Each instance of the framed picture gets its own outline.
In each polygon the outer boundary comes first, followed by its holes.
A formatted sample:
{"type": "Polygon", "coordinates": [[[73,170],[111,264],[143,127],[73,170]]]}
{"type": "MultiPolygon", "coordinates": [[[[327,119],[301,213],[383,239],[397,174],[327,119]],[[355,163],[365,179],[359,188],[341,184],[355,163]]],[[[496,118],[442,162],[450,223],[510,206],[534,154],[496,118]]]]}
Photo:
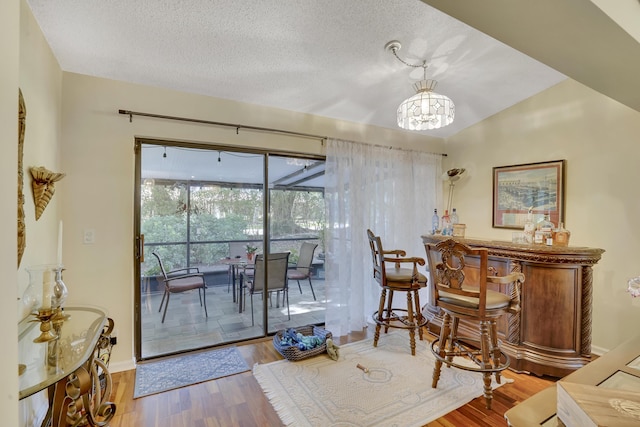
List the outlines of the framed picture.
{"type": "Polygon", "coordinates": [[[565,160],[496,167],[493,168],[493,228],[523,229],[529,208],[531,209],[536,223],[543,218],[544,214],[549,214],[551,222],[558,226],[560,222],[564,222],[564,213],[565,160]]]}

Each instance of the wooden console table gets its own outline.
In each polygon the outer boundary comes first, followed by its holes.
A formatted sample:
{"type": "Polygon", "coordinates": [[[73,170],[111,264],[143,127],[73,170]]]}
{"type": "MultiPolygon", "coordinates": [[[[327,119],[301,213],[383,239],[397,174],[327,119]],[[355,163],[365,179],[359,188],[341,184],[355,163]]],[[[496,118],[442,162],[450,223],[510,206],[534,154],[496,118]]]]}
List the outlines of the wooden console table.
{"type": "Polygon", "coordinates": [[[31,315],[18,324],[19,334],[19,358],[20,370],[24,370],[19,377],[19,400],[46,389],[49,397],[49,409],[41,426],[57,427],[79,425],[89,425],[93,427],[106,426],[115,414],[115,404],[108,401],[111,393],[111,379],[107,367],[110,345],[110,335],[113,328],[113,322],[101,309],[69,307],[63,311],[70,318],[52,328],[58,335],[57,339],[42,343],[36,343],[32,340],[40,335],[39,322],[33,322],[31,315]]]}
{"type": "MultiPolygon", "coordinates": [[[[640,392],[640,335],[629,340],[595,360],[588,365],[567,376],[559,381],[581,384],[590,385],[636,392],[640,392]]],[[[557,385],[555,384],[534,395],[505,412],[504,416],[509,426],[516,427],[533,427],[537,426],[556,427],[563,425],[556,417],[557,405],[557,385]]]]}
{"type": "MultiPolygon", "coordinates": [[[[489,266],[497,269],[497,275],[505,275],[511,272],[521,272],[526,276],[521,292],[521,312],[501,319],[498,326],[502,347],[511,358],[511,369],[517,372],[528,372],[540,375],[562,377],[591,362],[592,303],[592,267],[599,261],[604,250],[595,248],[550,246],[535,244],[519,244],[503,241],[455,238],[472,247],[483,247],[489,250],[489,266]]],[[[429,297],[422,313],[430,319],[429,330],[437,334],[442,323],[442,316],[433,304],[434,298],[433,287],[429,287],[429,297]]],[[[477,258],[466,259],[465,272],[471,277],[478,275],[479,263],[477,258]]],[[[423,235],[423,243],[436,243],[451,237],[436,235],[423,235]]],[[[460,331],[470,333],[475,326],[461,323],[460,331]]],[[[512,289],[494,289],[510,295],[512,289]]]]}

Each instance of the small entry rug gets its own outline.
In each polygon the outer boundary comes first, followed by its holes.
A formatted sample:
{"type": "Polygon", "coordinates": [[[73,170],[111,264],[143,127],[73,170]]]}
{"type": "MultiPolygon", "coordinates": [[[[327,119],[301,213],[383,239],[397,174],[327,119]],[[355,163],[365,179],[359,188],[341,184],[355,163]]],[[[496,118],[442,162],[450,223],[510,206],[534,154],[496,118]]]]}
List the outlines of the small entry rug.
{"type": "MultiPolygon", "coordinates": [[[[434,359],[428,346],[428,340],[417,341],[416,356],[411,356],[407,331],[396,331],[381,335],[377,348],[373,348],[373,338],[340,346],[340,360],[334,361],[325,354],[295,362],[284,360],[266,364],[254,364],[253,373],[271,403],[285,425],[298,427],[307,426],[400,426],[405,427],[422,426],[465,404],[483,394],[482,374],[451,368],[443,367],[437,389],[431,388],[434,359]],[[358,364],[368,369],[368,373],[358,368],[358,364]]],[[[502,384],[513,381],[502,377],[502,384]]]]}
{"type": "Polygon", "coordinates": [[[137,398],[178,388],[239,373],[251,370],[236,347],[224,348],[183,355],[137,365],[135,381],[134,398],[137,398]]]}

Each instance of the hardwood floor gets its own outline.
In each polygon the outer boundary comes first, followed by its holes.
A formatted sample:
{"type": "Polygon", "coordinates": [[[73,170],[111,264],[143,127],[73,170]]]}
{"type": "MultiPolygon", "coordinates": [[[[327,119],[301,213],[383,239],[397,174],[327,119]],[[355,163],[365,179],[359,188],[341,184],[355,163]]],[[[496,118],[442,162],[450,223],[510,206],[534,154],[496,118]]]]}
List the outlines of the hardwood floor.
{"type": "MultiPolygon", "coordinates": [[[[117,406],[117,413],[109,426],[114,427],[244,427],[283,426],[282,422],[269,402],[251,372],[247,372],[159,394],[133,399],[135,371],[131,370],[112,374],[113,383],[112,400],[117,406]]],[[[484,405],[484,399],[480,397],[426,426],[445,427],[502,426],[507,425],[502,415],[510,408],[553,383],[555,379],[505,371],[504,377],[515,379],[515,382],[506,385],[494,391],[493,410],[487,410],[484,405]]],[[[256,363],[266,363],[282,359],[281,355],[273,348],[271,338],[237,346],[249,365],[256,363]]],[[[340,344],[361,340],[372,334],[372,327],[365,332],[353,333],[339,339],[340,344]]],[[[425,336],[431,338],[427,332],[425,336]]]]}

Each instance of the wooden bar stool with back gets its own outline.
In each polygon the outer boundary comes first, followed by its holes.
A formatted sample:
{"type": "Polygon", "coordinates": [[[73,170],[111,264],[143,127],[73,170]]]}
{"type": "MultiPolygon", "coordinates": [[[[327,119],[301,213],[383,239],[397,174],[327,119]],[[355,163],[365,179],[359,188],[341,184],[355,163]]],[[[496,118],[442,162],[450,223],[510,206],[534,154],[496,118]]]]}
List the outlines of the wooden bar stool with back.
{"type": "Polygon", "coordinates": [[[374,338],[374,347],[377,347],[382,325],[386,334],[389,328],[400,328],[409,330],[411,354],[415,355],[416,348],[415,335],[417,329],[421,341],[423,337],[423,326],[427,325],[427,320],[421,313],[419,294],[420,289],[426,287],[427,279],[424,275],[418,272],[417,267],[425,265],[425,259],[417,257],[406,257],[406,250],[384,250],[379,236],[375,236],[371,230],[366,230],[371,250],[373,265],[373,276],[380,286],[381,290],[378,310],[372,316],[376,326],[374,338]],[[394,292],[406,292],[407,308],[396,308],[392,307],[394,292]],[[409,264],[411,268],[400,268],[401,264],[409,264]],[[387,263],[392,264],[388,268],[387,263]]]}
{"type": "Polygon", "coordinates": [[[435,299],[434,303],[444,314],[440,334],[431,344],[431,350],[436,360],[433,372],[432,387],[436,389],[443,364],[468,371],[481,372],[483,376],[485,401],[487,409],[491,409],[493,394],[491,383],[494,375],[497,383],[501,383],[501,372],[509,366],[510,362],[509,356],[500,348],[496,322],[503,315],[520,313],[520,291],[525,276],[519,272],[513,272],[504,276],[489,275],[494,269],[488,266],[488,249],[484,248],[473,249],[466,245],[453,239],[448,239],[435,244],[429,243],[425,244],[435,299]],[[459,333],[460,320],[467,321],[478,328],[475,332],[459,333]],[[474,363],[466,364],[455,357],[462,357],[474,363]],[[465,282],[465,268],[470,280],[465,282]],[[469,263],[465,264],[465,256],[469,256],[469,263]]]}

